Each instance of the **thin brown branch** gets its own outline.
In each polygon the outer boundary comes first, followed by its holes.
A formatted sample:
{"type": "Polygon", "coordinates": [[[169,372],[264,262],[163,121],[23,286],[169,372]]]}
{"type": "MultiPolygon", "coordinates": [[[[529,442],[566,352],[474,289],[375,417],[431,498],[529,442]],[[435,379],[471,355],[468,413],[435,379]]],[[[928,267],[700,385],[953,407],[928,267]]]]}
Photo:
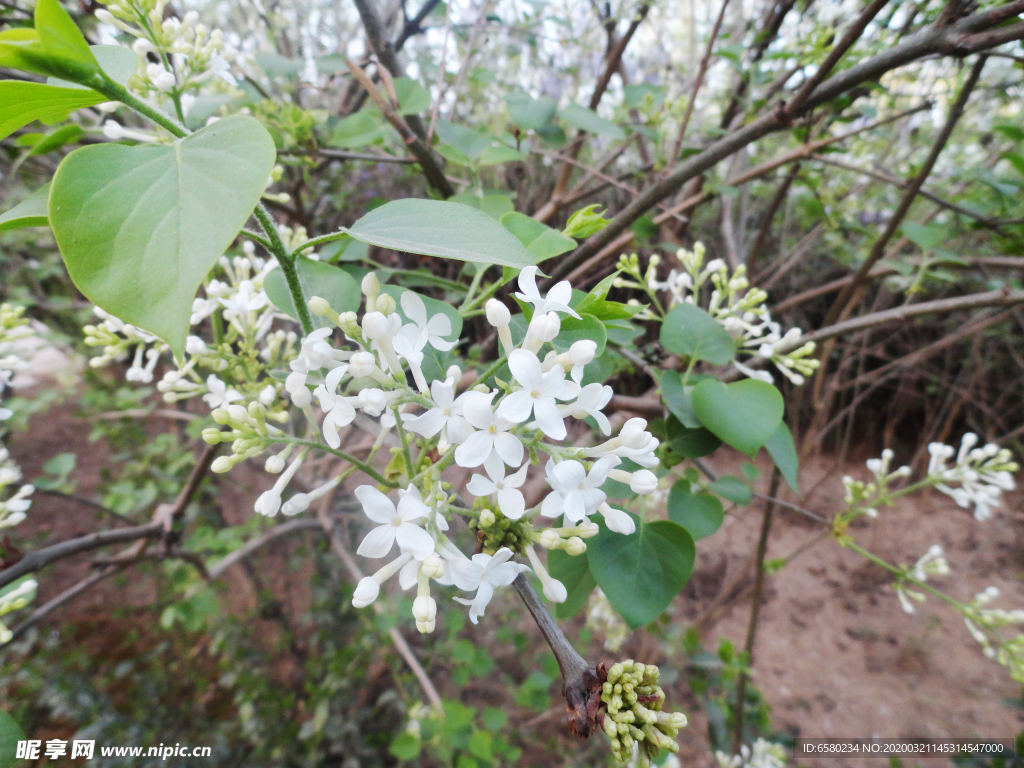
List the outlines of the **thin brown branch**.
{"type": "Polygon", "coordinates": [[[414,157],[402,157],[345,151],[326,148],[279,150],[277,154],[290,155],[309,155],[342,160],[362,162],[374,162],[390,164],[413,164],[420,161],[414,157]]]}
{"type": "Polygon", "coordinates": [[[953,130],[963,113],[969,97],[977,82],[987,58],[981,55],[975,63],[955,102],[951,108],[946,121],[932,146],[931,150],[921,169],[906,187],[906,191],[881,236],[875,241],[869,254],[849,284],[843,288],[825,317],[824,325],[833,324],[846,308],[851,298],[879,259],[884,255],[886,247],[901,225],[924,182],[930,174],[941,153],[948,142],[953,130]]]}

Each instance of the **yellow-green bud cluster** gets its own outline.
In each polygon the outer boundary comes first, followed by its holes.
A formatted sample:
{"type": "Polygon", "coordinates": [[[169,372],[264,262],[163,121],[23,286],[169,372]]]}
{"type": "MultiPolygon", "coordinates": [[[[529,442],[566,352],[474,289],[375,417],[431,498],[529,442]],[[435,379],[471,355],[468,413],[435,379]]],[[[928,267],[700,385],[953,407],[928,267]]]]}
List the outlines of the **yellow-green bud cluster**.
{"type": "Polygon", "coordinates": [[[607,708],[604,717],[603,727],[610,740],[614,756],[621,763],[633,758],[634,746],[639,746],[636,766],[649,766],[663,749],[676,753],[680,750],[674,739],[687,722],[685,714],[678,712],[664,712],[665,693],[658,684],[660,675],[658,666],[628,660],[612,665],[603,686],[601,699],[607,708]]]}
{"type": "Polygon", "coordinates": [[[246,459],[261,454],[270,444],[268,440],[271,434],[278,435],[283,434],[280,430],[266,423],[266,407],[257,401],[253,401],[246,407],[236,404],[214,410],[211,415],[216,423],[230,427],[231,431],[225,431],[215,428],[208,428],[202,431],[202,439],[209,444],[214,445],[231,441],[232,455],[218,457],[211,466],[212,471],[221,473],[229,471],[233,466],[246,459]]]}
{"type": "Polygon", "coordinates": [[[503,547],[507,547],[515,553],[521,556],[525,556],[525,547],[533,540],[534,532],[533,525],[525,519],[513,520],[507,517],[499,510],[484,506],[477,521],[477,535],[484,553],[492,555],[503,547]]]}

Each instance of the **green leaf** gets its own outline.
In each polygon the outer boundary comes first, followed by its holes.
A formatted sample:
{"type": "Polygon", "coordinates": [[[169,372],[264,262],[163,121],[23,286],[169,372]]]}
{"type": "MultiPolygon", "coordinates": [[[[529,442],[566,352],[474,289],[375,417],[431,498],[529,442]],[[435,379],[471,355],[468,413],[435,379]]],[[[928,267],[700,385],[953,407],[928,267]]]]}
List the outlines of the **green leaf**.
{"type": "Polygon", "coordinates": [[[261,197],[276,157],[273,141],[261,124],[251,117],[238,115],[222,119],[171,145],[134,146],[106,144],[83,147],[67,156],[57,170],[49,196],[50,223],[73,282],[90,301],[126,322],[148,330],[166,341],[177,356],[183,354],[193,299],[199,285],[241,229],[261,197]]]}
{"type": "Polygon", "coordinates": [[[485,194],[482,197],[472,192],[464,192],[449,198],[447,202],[460,203],[478,209],[497,221],[501,220],[502,216],[515,210],[512,201],[505,195],[499,193],[485,194]]]}
{"type": "Polygon", "coordinates": [[[297,76],[305,67],[305,61],[301,59],[287,58],[273,51],[260,51],[255,53],[255,61],[269,78],[291,78],[297,76]]]}
{"type": "Polygon", "coordinates": [[[713,495],[705,492],[692,493],[689,480],[681,479],[673,485],[669,495],[668,506],[669,519],[686,529],[696,541],[709,536],[718,530],[723,522],[724,512],[720,500],[713,495]]]}
{"type": "Polygon", "coordinates": [[[61,127],[44,136],[33,145],[28,155],[35,156],[49,153],[58,149],[69,143],[77,143],[85,133],[79,125],[69,124],[61,127]]]}
{"type": "Polygon", "coordinates": [[[584,239],[602,230],[612,221],[606,218],[597,210],[601,205],[593,204],[577,211],[571,215],[563,232],[566,236],[578,239],[584,239]]]}
{"type": "Polygon", "coordinates": [[[646,83],[638,83],[624,86],[623,91],[626,105],[633,108],[641,106],[646,96],[649,94],[653,95],[656,104],[664,101],[665,93],[665,87],[646,83]]]}
{"type": "Polygon", "coordinates": [[[556,605],[556,617],[560,619],[569,619],[576,615],[586,607],[588,600],[596,585],[596,581],[591,573],[586,555],[571,556],[560,550],[552,550],[548,552],[547,564],[550,574],[565,586],[568,594],[566,601],[556,605]]]}
{"type": "Polygon", "coordinates": [[[670,447],[673,452],[685,458],[700,458],[711,454],[722,444],[721,440],[705,427],[693,429],[683,427],[670,441],[670,447]]]}
{"type": "Polygon", "coordinates": [[[48,226],[47,203],[50,186],[49,182],[16,206],[0,216],[0,231],[29,227],[48,226]]]}
{"type": "Polygon", "coordinates": [[[552,97],[543,96],[535,99],[523,92],[516,92],[506,95],[506,106],[511,120],[515,125],[524,130],[538,130],[550,123],[557,109],[557,103],[552,97]]]}
{"type": "Polygon", "coordinates": [[[523,161],[525,158],[524,154],[510,147],[500,144],[493,146],[488,146],[480,153],[479,162],[479,166],[489,166],[509,162],[523,161]]]}
{"type": "Polygon", "coordinates": [[[394,78],[393,83],[402,116],[430,111],[432,104],[432,100],[429,91],[417,81],[408,77],[394,78]]]}
{"type": "Polygon", "coordinates": [[[781,472],[790,488],[799,495],[798,480],[799,459],[791,433],[785,422],[780,422],[779,427],[766,442],[764,446],[774,462],[781,472]]]}
{"type": "Polygon", "coordinates": [[[387,129],[381,122],[379,114],[366,110],[362,110],[339,121],[332,130],[330,136],[330,146],[346,149],[355,149],[372,143],[385,134],[387,129]]]}
{"type": "MultiPolygon", "coordinates": [[[[444,338],[449,341],[457,341],[460,337],[463,325],[463,320],[457,309],[450,304],[417,293],[416,295],[423,301],[428,317],[432,317],[438,314],[442,314],[449,318],[452,330],[450,334],[444,338]]],[[[393,285],[382,285],[381,291],[391,296],[395,299],[398,313],[406,323],[411,322],[402,307],[401,295],[409,289],[393,285]]]]}
{"type": "Polygon", "coordinates": [[[0,82],[0,139],[5,138],[20,128],[36,120],[46,123],[54,123],[65,119],[71,111],[105,102],[107,98],[92,90],[54,86],[34,82],[8,80],[0,82]]]}
{"type": "Polygon", "coordinates": [[[347,230],[356,239],[385,248],[417,254],[443,257],[486,264],[497,264],[521,269],[534,264],[532,257],[517,239],[503,227],[481,211],[457,203],[409,198],[390,202],[368,213],[347,230]]]}
{"type": "Polygon", "coordinates": [[[99,66],[85,39],[73,21],[57,0],[37,0],[34,15],[35,30],[20,28],[6,30],[0,34],[0,66],[12,68],[83,83],[99,71],[99,66]]]}
{"type": "MultiPolygon", "coordinates": [[[[307,301],[315,295],[327,300],[333,310],[337,312],[357,311],[362,297],[360,285],[345,271],[336,266],[300,255],[296,260],[296,269],[303,294],[307,301]]],[[[267,274],[263,286],[272,304],[293,319],[299,319],[284,273],[278,268],[267,274]]],[[[312,314],[313,323],[317,327],[334,325],[326,318],[312,314]]]]}
{"type": "Polygon", "coordinates": [[[533,263],[537,263],[574,249],[576,245],[575,241],[540,222],[524,214],[513,211],[501,216],[500,223],[520,240],[534,259],[533,263]]]}
{"type": "Polygon", "coordinates": [[[391,744],[388,751],[394,756],[401,760],[411,760],[419,754],[421,747],[421,741],[411,733],[404,731],[397,736],[391,744]]]}
{"type": "MultiPolygon", "coordinates": [[[[1024,177],[1024,156],[1018,154],[1006,152],[1002,154],[1001,157],[1011,163],[1016,170],[1024,177]]],[[[906,229],[906,225],[904,225],[904,230],[906,229]]]]}
{"type": "Polygon", "coordinates": [[[596,356],[603,354],[607,341],[607,332],[602,322],[592,315],[586,314],[581,314],[580,320],[569,316],[562,318],[560,332],[551,342],[556,351],[560,353],[568,350],[574,342],[581,340],[591,340],[597,343],[596,356]]]}
{"type": "Polygon", "coordinates": [[[923,250],[927,251],[932,249],[937,245],[947,240],[948,234],[945,227],[934,225],[923,225],[913,222],[907,222],[902,225],[902,233],[923,250]]]}
{"type": "Polygon", "coordinates": [[[734,476],[726,475],[720,477],[709,485],[709,489],[720,496],[739,505],[746,505],[750,503],[751,497],[751,493],[748,487],[741,479],[734,476]]]}
{"type": "Polygon", "coordinates": [[[600,135],[607,136],[613,140],[621,140],[626,138],[625,131],[619,126],[598,116],[594,111],[579,105],[571,104],[558,111],[560,118],[570,125],[584,131],[600,135]]]}
{"type": "Polygon", "coordinates": [[[701,423],[694,412],[691,397],[693,386],[683,387],[681,374],[676,371],[666,371],[662,374],[660,385],[664,402],[668,409],[680,422],[685,427],[691,429],[698,429],[702,427],[701,423]]]}
{"type": "Polygon", "coordinates": [[[692,535],[673,521],[646,522],[631,514],[637,529],[628,536],[610,531],[601,523],[601,531],[588,541],[587,556],[591,572],[597,583],[631,629],[635,630],[653,621],[664,611],[690,578],[695,560],[695,549],[692,535]]]}
{"type": "Polygon", "coordinates": [[[714,379],[705,379],[697,384],[692,391],[692,400],[694,411],[702,424],[723,441],[751,457],[768,441],[781,423],[784,407],[782,395],[773,385],[758,380],[748,379],[726,385],[714,379]]]}
{"type": "Polygon", "coordinates": [[[18,760],[16,758],[18,741],[25,741],[27,737],[19,726],[7,712],[0,710],[0,768],[12,768],[18,760]]]}
{"type": "Polygon", "coordinates": [[[483,760],[488,760],[492,759],[492,739],[490,734],[486,731],[480,730],[476,730],[471,735],[468,741],[468,749],[474,756],[483,760]]]}
{"type": "Polygon", "coordinates": [[[660,336],[661,344],[666,350],[675,354],[706,361],[716,365],[726,365],[732,360],[735,353],[735,346],[732,338],[722,325],[703,310],[692,304],[684,302],[677,305],[670,310],[661,326],[660,336]]]}
{"type": "MultiPolygon", "coordinates": [[[[117,45],[93,45],[89,48],[103,72],[115,82],[121,85],[126,85],[128,79],[138,71],[139,65],[139,58],[131,49],[117,45]]],[[[54,77],[47,79],[47,85],[72,88],[80,90],[91,90],[86,86],[54,77]]]]}
{"type": "Polygon", "coordinates": [[[478,160],[485,148],[489,147],[494,143],[494,138],[487,134],[481,133],[466,127],[442,119],[437,121],[436,130],[437,134],[440,139],[458,150],[471,161],[478,160]]]}

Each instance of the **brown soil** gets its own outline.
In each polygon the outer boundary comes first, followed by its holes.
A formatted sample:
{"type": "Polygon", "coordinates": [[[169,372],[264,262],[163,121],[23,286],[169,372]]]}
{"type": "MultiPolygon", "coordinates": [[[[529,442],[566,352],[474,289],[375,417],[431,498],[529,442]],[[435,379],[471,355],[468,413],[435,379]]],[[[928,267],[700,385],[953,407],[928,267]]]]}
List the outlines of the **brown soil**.
{"type": "MultiPolygon", "coordinates": [[[[772,707],[772,724],[779,730],[806,737],[843,736],[923,736],[1011,738],[1024,728],[1024,712],[1005,703],[1022,693],[1003,667],[985,658],[957,615],[932,598],[912,616],[902,613],[885,571],[820,535],[822,526],[787,510],[777,510],[768,549],[768,558],[786,557],[817,540],[767,581],[755,651],[755,683],[772,707]]],[[[989,522],[980,523],[942,494],[929,493],[881,510],[881,518],[853,530],[856,541],[892,563],[912,563],[934,543],[942,544],[954,572],[935,584],[964,601],[991,584],[1003,591],[999,606],[1024,607],[1024,526],[1020,494],[1011,494],[989,522]]],[[[697,572],[672,610],[679,626],[701,625],[705,646],[713,648],[723,636],[741,647],[746,634],[750,605],[750,561],[760,526],[762,502],[730,512],[721,530],[698,544],[697,572]],[[740,593],[733,602],[721,599],[730,592],[740,593]]],[[[90,425],[64,404],[33,420],[31,432],[9,437],[11,452],[30,480],[49,456],[66,450],[78,454],[77,495],[91,498],[109,453],[101,443],[86,443],[90,425]]],[[[642,631],[631,636],[619,654],[607,654],[596,640],[586,651],[589,659],[634,657],[683,672],[673,691],[690,715],[691,723],[680,738],[682,765],[713,768],[705,721],[686,689],[678,642],[663,642],[642,631]]],[[[62,540],[99,528],[95,512],[87,507],[37,493],[28,522],[16,529],[17,544],[27,548],[62,540]]],[[[89,622],[103,617],[111,604],[147,604],[155,593],[145,578],[110,581],[57,613],[50,624],[89,622]]],[[[785,497],[825,517],[841,505],[843,474],[867,477],[862,461],[839,467],[820,457],[804,468],[801,485],[818,490],[802,500],[790,493],[785,497]]],[[[226,521],[237,524],[251,515],[252,500],[266,485],[262,472],[243,470],[217,480],[232,487],[220,496],[226,521]]],[[[544,765],[544,746],[559,726],[561,706],[539,719],[526,711],[517,719],[515,706],[507,702],[512,722],[529,723],[521,738],[537,744],[529,765],[544,765]]],[[[85,576],[89,569],[87,558],[76,558],[49,569],[42,578],[37,606],[85,576]]],[[[256,601],[251,583],[238,567],[227,575],[232,586],[228,609],[251,609],[256,601]]],[[[305,604],[302,573],[271,580],[277,594],[295,608],[305,604]]],[[[584,621],[580,618],[566,624],[567,635],[575,639],[584,621]]],[[[799,763],[837,768],[848,762],[834,759],[799,763]]],[[[735,470],[727,457],[711,462],[720,471],[735,470]]],[[[482,626],[466,629],[479,642],[488,642],[482,626]]],[[[514,605],[514,596],[502,595],[491,609],[514,605]]],[[[888,762],[862,759],[848,763],[866,768],[888,762]]],[[[490,646],[500,665],[504,652],[495,643],[490,646]]],[[[767,467],[761,465],[760,487],[766,486],[767,467]]],[[[510,667],[524,663],[510,658],[510,667]]]]}

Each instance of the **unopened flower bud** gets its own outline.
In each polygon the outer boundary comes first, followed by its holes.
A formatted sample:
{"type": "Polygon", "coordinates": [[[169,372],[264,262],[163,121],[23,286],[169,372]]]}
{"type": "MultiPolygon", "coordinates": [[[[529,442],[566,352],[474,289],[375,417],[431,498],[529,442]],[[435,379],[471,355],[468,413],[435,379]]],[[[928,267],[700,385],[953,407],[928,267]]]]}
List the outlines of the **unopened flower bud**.
{"type": "Polygon", "coordinates": [[[312,403],[312,395],[309,389],[305,386],[301,386],[295,391],[291,393],[292,402],[299,408],[304,408],[312,403]]]}
{"type": "Polygon", "coordinates": [[[285,459],[279,454],[269,456],[265,463],[265,469],[268,473],[277,474],[283,471],[286,465],[285,459]]]}
{"type": "Polygon", "coordinates": [[[434,621],[436,616],[436,602],[432,597],[425,595],[421,595],[416,598],[413,604],[412,613],[417,622],[429,623],[434,621]]]}
{"type": "Polygon", "coordinates": [[[431,552],[423,561],[421,568],[422,572],[429,578],[437,580],[444,577],[445,569],[445,565],[443,560],[437,555],[431,552]]]}
{"type": "Polygon", "coordinates": [[[233,463],[229,457],[221,456],[214,460],[211,465],[211,470],[215,473],[224,473],[232,469],[233,463]]]}
{"type": "Polygon", "coordinates": [[[352,602],[353,606],[357,608],[363,608],[368,606],[376,600],[380,591],[380,586],[374,578],[370,577],[364,577],[359,581],[353,595],[352,602]]]}
{"type": "Polygon", "coordinates": [[[582,538],[589,538],[595,536],[601,530],[597,523],[589,520],[585,520],[580,522],[577,526],[578,535],[582,538]]]}
{"type": "Polygon", "coordinates": [[[361,289],[363,293],[367,298],[367,302],[368,306],[375,302],[380,290],[380,283],[375,273],[371,271],[364,276],[361,282],[361,289]]]}
{"type": "Polygon", "coordinates": [[[462,377],[462,369],[457,365],[453,363],[446,371],[445,375],[446,379],[452,379],[456,385],[459,383],[462,377]]]}
{"type": "Polygon", "coordinates": [[[284,515],[291,516],[304,512],[309,506],[310,501],[308,494],[302,493],[298,493],[291,497],[283,506],[281,510],[284,515]]]}
{"type": "Polygon", "coordinates": [[[567,591],[564,585],[558,579],[550,578],[544,585],[543,591],[545,596],[551,601],[557,603],[562,603],[566,601],[567,597],[567,591]]]}
{"type": "Polygon", "coordinates": [[[362,320],[362,329],[367,338],[376,341],[386,338],[389,328],[389,324],[384,314],[378,311],[373,311],[365,314],[362,320]]]}
{"type": "Polygon", "coordinates": [[[595,356],[597,345],[593,340],[585,339],[574,342],[570,347],[568,353],[573,366],[584,366],[592,362],[595,356]]]}
{"type": "Polygon", "coordinates": [[[507,326],[510,322],[511,315],[509,310],[503,303],[496,299],[492,298],[485,303],[486,316],[488,323],[495,327],[507,326]]]}
{"type": "Polygon", "coordinates": [[[377,297],[375,304],[377,311],[382,313],[385,315],[392,315],[396,310],[397,305],[394,298],[388,294],[382,294],[377,297]]]}
{"type": "Polygon", "coordinates": [[[478,528],[487,528],[494,524],[496,518],[493,512],[489,509],[484,509],[481,513],[478,522],[478,528]]]}
{"type": "Polygon", "coordinates": [[[561,538],[555,530],[549,528],[541,532],[539,540],[540,545],[550,550],[558,547],[561,543],[561,538]]]}
{"type": "Polygon", "coordinates": [[[248,423],[249,412],[245,407],[237,404],[231,404],[226,408],[231,419],[237,422],[248,423]]]}
{"type": "Polygon", "coordinates": [[[221,431],[216,428],[205,428],[202,433],[202,439],[207,443],[211,445],[218,445],[221,441],[221,431]]]}
{"type": "Polygon", "coordinates": [[[317,296],[312,296],[307,303],[309,309],[314,315],[323,316],[328,316],[333,314],[329,302],[324,298],[317,296]]]}
{"type": "Polygon", "coordinates": [[[257,419],[265,418],[266,414],[266,408],[260,401],[253,401],[249,403],[247,410],[250,417],[257,419]]]}
{"type": "Polygon", "coordinates": [[[586,545],[581,538],[577,536],[573,536],[568,539],[568,545],[565,550],[568,555],[573,556],[578,556],[584,554],[586,551],[586,545]]]}
{"type": "Polygon", "coordinates": [[[633,493],[643,495],[651,494],[658,489],[658,478],[652,471],[645,469],[634,471],[630,484],[630,488],[633,493]]]}
{"type": "Polygon", "coordinates": [[[352,355],[349,361],[349,367],[348,372],[354,378],[360,378],[370,376],[373,372],[376,366],[376,359],[372,353],[364,351],[360,351],[352,355]]]}
{"type": "Polygon", "coordinates": [[[270,517],[275,516],[281,508],[281,497],[280,492],[273,488],[260,495],[255,503],[254,508],[255,512],[262,515],[270,517]]]}
{"type": "Polygon", "coordinates": [[[530,325],[530,329],[535,337],[542,342],[549,342],[557,336],[560,330],[560,321],[558,315],[553,312],[548,312],[534,317],[530,325]]]}

